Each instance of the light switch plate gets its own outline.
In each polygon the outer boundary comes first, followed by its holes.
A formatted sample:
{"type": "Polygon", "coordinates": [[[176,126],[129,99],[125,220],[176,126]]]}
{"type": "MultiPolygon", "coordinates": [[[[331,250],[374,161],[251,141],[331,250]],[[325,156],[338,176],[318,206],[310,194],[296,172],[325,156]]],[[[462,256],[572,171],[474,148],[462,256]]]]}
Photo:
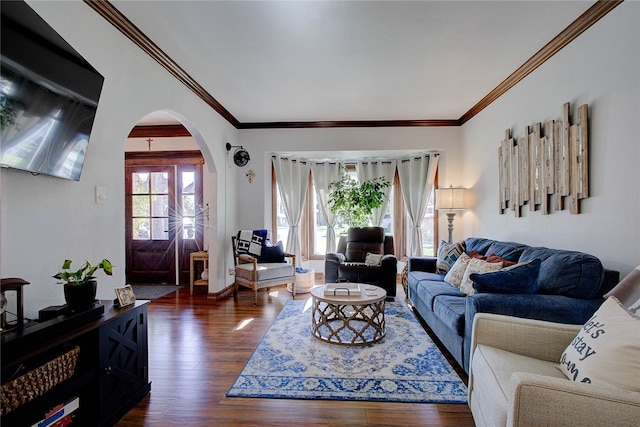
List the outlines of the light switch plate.
{"type": "Polygon", "coordinates": [[[104,204],[106,200],[106,190],[105,186],[99,185],[97,185],[95,191],[95,202],[98,204],[104,204]]]}

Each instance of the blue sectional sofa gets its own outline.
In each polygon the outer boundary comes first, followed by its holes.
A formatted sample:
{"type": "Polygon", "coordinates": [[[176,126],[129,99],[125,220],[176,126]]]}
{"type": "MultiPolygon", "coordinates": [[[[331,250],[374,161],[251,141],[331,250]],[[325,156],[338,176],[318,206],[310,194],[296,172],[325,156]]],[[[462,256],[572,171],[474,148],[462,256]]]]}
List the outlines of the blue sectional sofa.
{"type": "MultiPolygon", "coordinates": [[[[437,257],[409,258],[407,268],[408,297],[415,309],[461,366],[468,372],[473,318],[476,313],[484,312],[570,324],[583,324],[599,307],[603,301],[602,296],[619,282],[619,272],[604,269],[599,259],[586,253],[529,246],[522,244],[474,237],[464,240],[464,249],[467,254],[496,255],[510,261],[521,263],[533,260],[537,277],[527,279],[535,281],[535,293],[505,293],[476,292],[469,296],[443,280],[446,275],[436,273],[437,257]]],[[[514,289],[519,284],[513,283],[514,289]]]]}

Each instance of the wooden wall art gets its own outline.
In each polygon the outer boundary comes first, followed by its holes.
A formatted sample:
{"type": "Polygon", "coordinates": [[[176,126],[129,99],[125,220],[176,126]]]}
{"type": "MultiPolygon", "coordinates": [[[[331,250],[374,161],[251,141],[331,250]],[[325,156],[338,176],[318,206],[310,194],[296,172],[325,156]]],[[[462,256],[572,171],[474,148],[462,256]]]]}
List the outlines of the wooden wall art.
{"type": "Polygon", "coordinates": [[[516,139],[511,134],[511,130],[507,129],[498,149],[499,171],[499,211],[501,215],[508,209],[513,210],[516,217],[521,217],[523,205],[528,204],[530,211],[541,210],[542,214],[550,213],[552,204],[555,210],[565,209],[565,197],[569,197],[569,209],[571,214],[578,214],[580,210],[579,201],[588,197],[588,179],[589,173],[588,150],[588,108],[586,104],[579,106],[573,125],[570,116],[570,103],[564,103],[560,120],[550,121],[543,125],[537,122],[532,128],[525,126],[525,135],[516,139]]]}

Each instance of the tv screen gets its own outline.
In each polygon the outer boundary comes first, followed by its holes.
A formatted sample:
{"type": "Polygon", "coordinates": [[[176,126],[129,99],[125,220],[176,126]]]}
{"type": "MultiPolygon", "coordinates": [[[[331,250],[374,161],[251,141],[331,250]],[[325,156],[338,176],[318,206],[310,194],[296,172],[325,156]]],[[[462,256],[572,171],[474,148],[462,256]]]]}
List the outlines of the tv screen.
{"type": "Polygon", "coordinates": [[[94,69],[24,2],[2,2],[2,25],[0,77],[0,162],[2,166],[79,181],[104,78],[94,69]]]}

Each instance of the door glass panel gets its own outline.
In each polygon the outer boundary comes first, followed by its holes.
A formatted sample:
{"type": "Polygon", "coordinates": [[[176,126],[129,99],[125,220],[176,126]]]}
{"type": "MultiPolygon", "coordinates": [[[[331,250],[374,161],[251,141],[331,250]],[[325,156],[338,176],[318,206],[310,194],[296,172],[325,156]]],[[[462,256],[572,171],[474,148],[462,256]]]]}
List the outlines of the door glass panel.
{"type": "Polygon", "coordinates": [[[146,196],[132,196],[133,208],[133,217],[149,217],[149,197],[145,195],[146,196]]]}
{"type": "Polygon", "coordinates": [[[152,218],[152,240],[169,240],[169,232],[168,234],[169,225],[168,218],[152,218]]]}
{"type": "Polygon", "coordinates": [[[193,195],[183,195],[182,202],[182,212],[183,216],[191,216],[191,217],[195,216],[195,196],[193,195]]]}
{"type": "Polygon", "coordinates": [[[150,228],[149,218],[133,218],[133,240],[149,240],[150,236],[149,232],[150,228]]]}
{"type": "Polygon", "coordinates": [[[149,194],[149,173],[132,173],[132,194],[149,194]]]}
{"type": "Polygon", "coordinates": [[[194,239],[195,237],[195,226],[194,219],[192,218],[183,218],[183,239],[194,239]]]}
{"type": "Polygon", "coordinates": [[[168,195],[152,195],[151,198],[152,207],[151,208],[151,216],[156,217],[168,217],[169,208],[168,207],[169,199],[168,195]]]}
{"type": "Polygon", "coordinates": [[[195,191],[194,185],[195,179],[195,172],[190,171],[188,172],[182,172],[182,193],[185,194],[193,194],[195,191]]]}
{"type": "Polygon", "coordinates": [[[182,217],[182,238],[191,240],[195,238],[195,224],[196,207],[195,184],[195,171],[181,171],[181,190],[182,196],[180,200],[181,202],[180,213],[182,217]]]}
{"type": "Polygon", "coordinates": [[[168,194],[168,172],[152,172],[151,175],[151,185],[152,193],[157,194],[168,194]]]}

